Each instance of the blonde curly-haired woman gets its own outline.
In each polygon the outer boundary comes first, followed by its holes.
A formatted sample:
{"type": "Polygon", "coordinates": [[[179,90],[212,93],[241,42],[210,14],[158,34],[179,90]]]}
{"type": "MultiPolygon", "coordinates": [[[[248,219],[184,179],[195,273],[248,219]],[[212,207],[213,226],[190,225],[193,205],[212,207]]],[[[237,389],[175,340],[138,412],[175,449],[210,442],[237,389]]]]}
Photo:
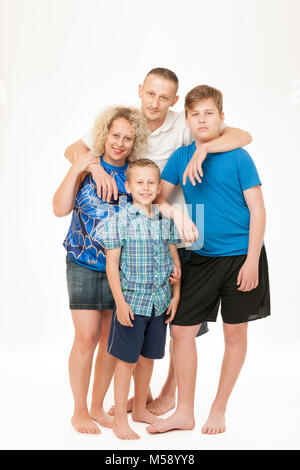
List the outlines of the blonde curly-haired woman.
{"type": "Polygon", "coordinates": [[[109,218],[132,198],[125,190],[126,170],[128,163],[142,155],[146,148],[148,133],[147,125],[139,110],[130,107],[109,107],[97,117],[94,127],[94,141],[93,156],[77,155],[70,169],[55,194],[53,200],[54,214],[59,217],[66,216],[73,210],[71,224],[64,243],[67,253],[66,259],[67,267],[67,281],[70,307],[75,330],[74,342],[69,359],[69,367],[70,381],[74,399],[74,412],[71,423],[78,432],[96,434],[101,432],[96,423],[106,427],[111,427],[113,418],[104,412],[103,402],[114,372],[115,358],[107,353],[107,344],[113,310],[114,301],[106,275],[106,256],[101,234],[109,218]],[[88,170],[89,166],[100,161],[103,167],[108,174],[115,179],[119,192],[117,200],[112,199],[110,203],[105,202],[98,196],[96,186],[91,174],[88,170]],[[99,342],[99,346],[96,360],[91,407],[88,412],[87,397],[94,353],[99,342]]]}

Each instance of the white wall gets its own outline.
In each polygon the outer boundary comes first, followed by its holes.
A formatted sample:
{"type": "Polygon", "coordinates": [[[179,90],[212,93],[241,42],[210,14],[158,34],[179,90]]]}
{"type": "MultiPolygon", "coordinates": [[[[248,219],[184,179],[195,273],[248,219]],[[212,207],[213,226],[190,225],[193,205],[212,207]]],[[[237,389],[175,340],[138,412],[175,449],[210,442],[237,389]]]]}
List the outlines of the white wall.
{"type": "MultiPolygon", "coordinates": [[[[37,352],[43,347],[68,347],[72,339],[73,330],[68,309],[64,259],[65,253],[62,244],[71,218],[59,219],[52,214],[52,196],[68,167],[63,155],[65,147],[89,129],[98,110],[109,104],[138,104],[137,87],[151,68],[158,66],[168,67],[176,72],[180,81],[180,100],[174,109],[181,110],[186,92],[198,84],[207,83],[220,88],[224,94],[226,123],[251,131],[254,141],[248,149],[255,160],[261,176],[268,215],[266,242],[269,258],[272,295],[272,317],[250,326],[259,344],[300,350],[299,287],[299,123],[300,112],[299,19],[300,5],[299,0],[194,0],[109,1],[95,0],[9,0],[2,2],[2,66],[0,79],[5,82],[6,98],[1,106],[2,132],[6,135],[1,148],[1,288],[0,349],[7,352],[11,349],[35,348],[37,352]]],[[[211,341],[215,341],[214,331],[220,324],[211,330],[211,341]]]]}

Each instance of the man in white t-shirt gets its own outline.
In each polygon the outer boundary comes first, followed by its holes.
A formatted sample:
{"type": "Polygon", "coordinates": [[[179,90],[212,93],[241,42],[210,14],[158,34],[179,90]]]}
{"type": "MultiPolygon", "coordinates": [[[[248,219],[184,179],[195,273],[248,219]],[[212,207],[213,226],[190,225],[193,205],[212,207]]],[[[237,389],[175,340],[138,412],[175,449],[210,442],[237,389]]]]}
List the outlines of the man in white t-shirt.
{"type": "MultiPolygon", "coordinates": [[[[151,159],[159,166],[162,171],[172,153],[179,147],[191,144],[194,139],[185,122],[185,112],[175,112],[169,109],[176,104],[179,98],[177,94],[178,86],[178,79],[174,72],[164,68],[155,68],[148,73],[142,85],[139,85],[139,96],[141,100],[141,109],[147,121],[151,133],[148,139],[148,151],[143,157],[151,159]]],[[[195,180],[201,183],[202,171],[202,164],[208,153],[217,153],[232,150],[249,144],[252,139],[248,132],[226,126],[220,129],[220,136],[208,143],[200,145],[187,166],[183,179],[190,178],[192,184],[196,184],[195,180]]],[[[148,408],[154,415],[161,415],[175,407],[176,381],[172,357],[172,340],[170,346],[170,366],[167,379],[159,396],[154,401],[150,391],[148,397],[148,408]]],[[[118,190],[115,182],[100,165],[92,165],[90,169],[97,188],[98,196],[105,201],[110,201],[112,196],[117,200],[118,190]]],[[[65,152],[65,156],[71,163],[76,153],[90,155],[93,151],[92,131],[68,147],[65,152]]],[[[185,221],[175,222],[183,240],[194,241],[195,232],[188,216],[185,221]]],[[[173,205],[178,205],[187,213],[182,190],[179,186],[169,202],[173,205]]],[[[190,243],[182,243],[176,247],[182,248],[181,252],[185,252],[190,243]]],[[[132,410],[132,398],[128,403],[128,411],[132,410]]],[[[207,329],[205,324],[201,327],[205,333],[207,329]]],[[[113,407],[108,413],[113,414],[113,407]]]]}

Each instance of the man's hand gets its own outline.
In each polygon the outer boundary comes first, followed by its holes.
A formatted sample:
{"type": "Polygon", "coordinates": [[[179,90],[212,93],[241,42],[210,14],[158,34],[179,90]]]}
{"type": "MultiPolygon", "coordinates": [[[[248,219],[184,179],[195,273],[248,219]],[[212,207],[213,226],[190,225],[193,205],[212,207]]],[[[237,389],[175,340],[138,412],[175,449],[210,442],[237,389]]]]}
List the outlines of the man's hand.
{"type": "Polygon", "coordinates": [[[134,320],[134,315],[132,310],[130,306],[124,301],[123,303],[119,304],[117,304],[117,309],[116,314],[117,312],[117,318],[120,324],[124,326],[128,326],[133,327],[131,320],[134,320]]]}
{"type": "Polygon", "coordinates": [[[169,323],[172,322],[175,316],[178,306],[180,298],[181,297],[177,296],[172,298],[168,308],[166,312],[166,315],[170,315],[170,316],[165,322],[165,323],[169,323]]]}
{"type": "Polygon", "coordinates": [[[258,268],[258,262],[256,262],[250,261],[246,259],[246,260],[242,266],[238,274],[237,280],[238,290],[241,291],[245,292],[250,291],[258,286],[259,281],[258,268]]]}
{"type": "Polygon", "coordinates": [[[117,185],[115,181],[104,169],[101,165],[98,160],[97,164],[93,164],[89,167],[89,171],[91,171],[94,180],[96,184],[97,190],[97,195],[105,202],[111,202],[112,194],[115,201],[118,197],[118,189],[117,185]]]}
{"type": "Polygon", "coordinates": [[[183,175],[183,185],[185,185],[188,176],[191,182],[195,187],[196,184],[195,179],[200,183],[202,181],[200,177],[203,177],[202,165],[207,155],[207,150],[205,144],[199,144],[192,158],[188,164],[183,175]]]}
{"type": "Polygon", "coordinates": [[[181,266],[176,266],[176,264],[174,264],[174,269],[170,276],[169,281],[170,285],[174,285],[179,282],[180,282],[181,276],[181,266]]]}
{"type": "Polygon", "coordinates": [[[198,230],[196,226],[192,220],[183,212],[179,211],[174,214],[174,222],[176,226],[180,236],[183,242],[194,242],[199,236],[198,230]]]}

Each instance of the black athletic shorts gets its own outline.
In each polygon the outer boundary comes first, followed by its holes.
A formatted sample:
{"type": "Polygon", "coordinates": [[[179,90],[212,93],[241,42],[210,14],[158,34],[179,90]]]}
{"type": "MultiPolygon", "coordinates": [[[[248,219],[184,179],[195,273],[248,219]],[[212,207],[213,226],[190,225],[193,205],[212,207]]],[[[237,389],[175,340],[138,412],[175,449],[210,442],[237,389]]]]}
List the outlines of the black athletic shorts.
{"type": "Polygon", "coordinates": [[[263,245],[259,262],[259,285],[253,290],[246,292],[239,291],[237,284],[238,273],[246,259],[246,255],[219,257],[207,257],[192,252],[190,260],[185,265],[182,277],[180,302],[172,325],[190,326],[199,324],[205,321],[216,322],[219,308],[221,302],[221,314],[224,323],[233,324],[241,323],[263,318],[270,315],[270,297],[268,267],[266,252],[263,245]]]}

